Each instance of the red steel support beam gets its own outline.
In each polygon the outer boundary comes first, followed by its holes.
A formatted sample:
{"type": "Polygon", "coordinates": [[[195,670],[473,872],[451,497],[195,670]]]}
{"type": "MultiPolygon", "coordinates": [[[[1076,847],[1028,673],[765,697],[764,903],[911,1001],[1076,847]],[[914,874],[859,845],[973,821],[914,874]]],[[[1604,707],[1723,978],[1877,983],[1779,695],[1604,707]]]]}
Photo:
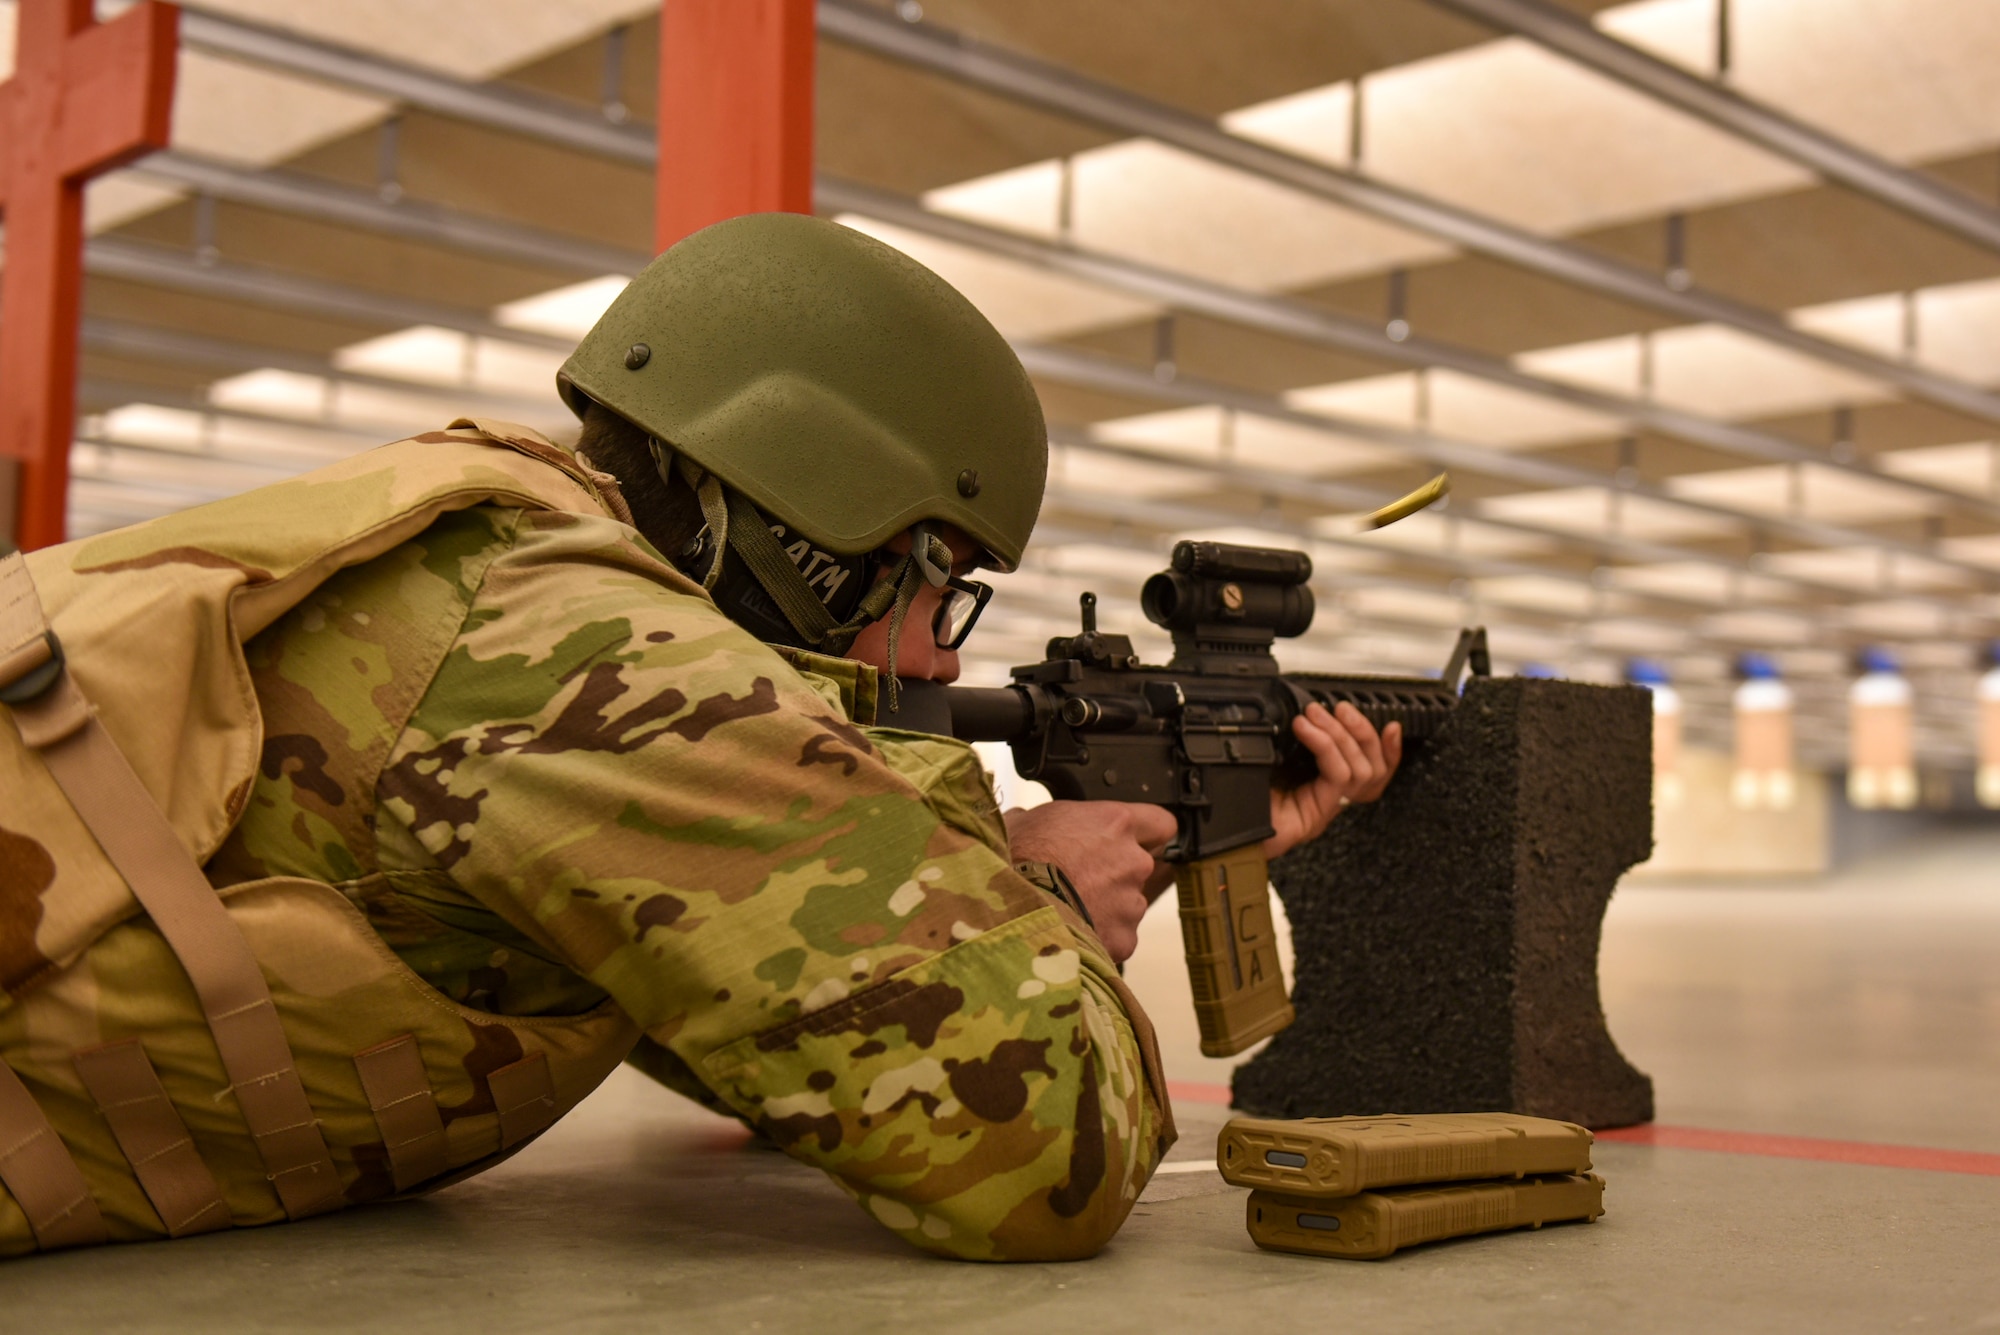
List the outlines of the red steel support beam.
{"type": "Polygon", "coordinates": [[[14,540],[25,551],[63,541],[66,520],[69,448],[74,426],[82,272],[83,190],[87,179],[168,144],[176,66],[178,8],[147,0],[108,24],[94,23],[92,0],[20,0],[15,76],[0,88],[0,211],[6,222],[7,259],[0,281],[0,458],[19,460],[14,540]]]}
{"type": "Polygon", "coordinates": [[[656,183],[656,251],[709,224],[740,214],[771,211],[812,212],[815,40],[815,0],[663,0],[659,89],[659,153],[656,183]]]}

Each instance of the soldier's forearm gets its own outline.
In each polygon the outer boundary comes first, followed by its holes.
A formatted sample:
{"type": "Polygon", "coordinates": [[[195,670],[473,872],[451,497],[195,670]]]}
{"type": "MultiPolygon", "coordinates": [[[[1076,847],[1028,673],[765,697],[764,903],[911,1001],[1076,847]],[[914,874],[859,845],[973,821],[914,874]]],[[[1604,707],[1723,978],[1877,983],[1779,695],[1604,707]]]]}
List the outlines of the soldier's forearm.
{"type": "Polygon", "coordinates": [[[897,977],[779,1027],[729,1044],[697,1064],[706,1083],[796,1157],[829,1171],[877,1221],[924,1250],[971,1260],[1051,1260],[1091,1255],[1117,1230],[1172,1135],[1145,1023],[1100,952],[1079,944],[1055,908],[1043,908],[979,934],[897,977]]]}

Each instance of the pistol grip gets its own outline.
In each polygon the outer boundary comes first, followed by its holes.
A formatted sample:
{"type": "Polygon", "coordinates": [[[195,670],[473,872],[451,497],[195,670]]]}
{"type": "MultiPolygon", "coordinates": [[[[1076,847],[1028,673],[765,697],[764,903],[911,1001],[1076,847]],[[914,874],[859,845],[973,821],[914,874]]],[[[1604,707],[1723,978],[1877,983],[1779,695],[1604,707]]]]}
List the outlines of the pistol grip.
{"type": "Polygon", "coordinates": [[[1183,937],[1199,1030],[1201,1052],[1214,1058],[1234,1055],[1291,1024],[1294,1015],[1277,952],[1266,861],[1254,845],[1175,867],[1183,937]]]}

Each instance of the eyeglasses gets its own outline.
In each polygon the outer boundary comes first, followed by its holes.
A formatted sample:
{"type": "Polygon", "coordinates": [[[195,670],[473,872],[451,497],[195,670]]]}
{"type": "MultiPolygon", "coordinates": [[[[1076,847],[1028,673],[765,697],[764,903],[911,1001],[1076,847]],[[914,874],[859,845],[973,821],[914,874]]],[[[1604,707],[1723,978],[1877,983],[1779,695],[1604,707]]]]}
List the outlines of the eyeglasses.
{"type": "Polygon", "coordinates": [[[988,584],[953,576],[947,580],[942,600],[933,622],[933,633],[937,647],[955,651],[968,638],[994,591],[988,584]]]}

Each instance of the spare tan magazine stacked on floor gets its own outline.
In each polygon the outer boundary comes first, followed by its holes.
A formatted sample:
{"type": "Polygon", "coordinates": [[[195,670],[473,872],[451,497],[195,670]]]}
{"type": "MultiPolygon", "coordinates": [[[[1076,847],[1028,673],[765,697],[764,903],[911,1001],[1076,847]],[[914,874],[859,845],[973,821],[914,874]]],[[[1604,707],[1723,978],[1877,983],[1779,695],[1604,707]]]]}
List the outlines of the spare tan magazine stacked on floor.
{"type": "Polygon", "coordinates": [[[1218,1136],[1217,1163],[1225,1181],[1252,1189],[1245,1218],[1252,1240],[1265,1249],[1357,1259],[1380,1259],[1416,1243],[1569,1220],[1593,1220],[1602,1213],[1603,1180],[1590,1172],[1591,1132],[1571,1123],[1504,1113],[1280,1120],[1236,1118],[1218,1136]]]}

